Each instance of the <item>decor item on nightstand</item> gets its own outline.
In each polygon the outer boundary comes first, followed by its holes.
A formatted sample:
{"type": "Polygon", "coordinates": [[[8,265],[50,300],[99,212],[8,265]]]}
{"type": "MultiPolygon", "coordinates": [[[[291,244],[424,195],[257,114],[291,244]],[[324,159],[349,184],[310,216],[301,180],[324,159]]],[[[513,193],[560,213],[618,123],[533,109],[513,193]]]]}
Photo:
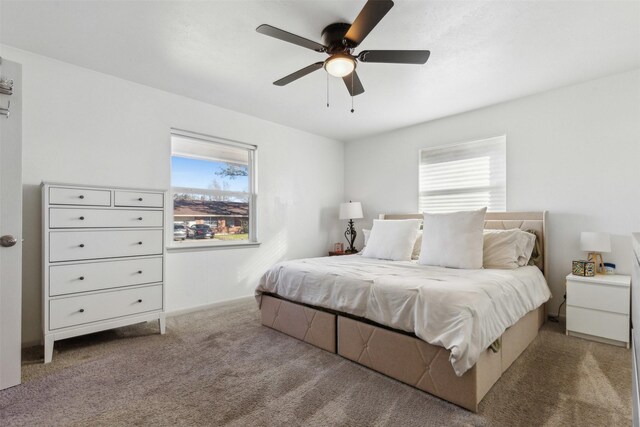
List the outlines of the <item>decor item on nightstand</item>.
{"type": "Polygon", "coordinates": [[[339,254],[344,252],[344,247],[343,243],[339,242],[340,243],[335,243],[334,246],[333,253],[339,254]]]}
{"type": "Polygon", "coordinates": [[[585,263],[584,276],[587,277],[591,277],[595,276],[596,273],[595,262],[591,261],[586,261],[585,263]]]}
{"type": "Polygon", "coordinates": [[[595,264],[593,261],[579,260],[572,262],[572,274],[578,276],[591,277],[595,276],[595,264]]]}
{"type": "Polygon", "coordinates": [[[572,274],[578,276],[584,276],[584,272],[585,268],[584,263],[586,261],[580,260],[576,261],[572,261],[572,274]]]}
{"type": "Polygon", "coordinates": [[[605,272],[604,265],[601,253],[604,252],[611,252],[610,234],[606,232],[582,232],[581,234],[580,247],[582,251],[588,252],[588,261],[594,261],[596,269],[596,274],[604,274],[605,272]]]}
{"type": "Polygon", "coordinates": [[[615,275],[616,273],[616,265],[613,263],[604,263],[605,273],[605,274],[610,275],[615,275]]]}
{"type": "Polygon", "coordinates": [[[349,220],[347,229],[344,234],[346,239],[349,244],[349,248],[344,253],[358,253],[354,246],[354,242],[357,234],[354,227],[353,219],[359,219],[363,218],[363,214],[362,207],[360,202],[351,202],[340,204],[339,219],[343,220],[348,219],[349,220]]]}

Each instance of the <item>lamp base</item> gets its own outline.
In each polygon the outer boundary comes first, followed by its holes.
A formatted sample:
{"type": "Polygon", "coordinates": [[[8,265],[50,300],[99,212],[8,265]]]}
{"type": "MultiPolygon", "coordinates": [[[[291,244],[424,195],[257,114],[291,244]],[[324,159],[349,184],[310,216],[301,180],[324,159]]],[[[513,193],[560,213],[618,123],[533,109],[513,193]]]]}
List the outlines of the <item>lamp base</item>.
{"type": "Polygon", "coordinates": [[[357,251],[354,246],[354,242],[356,238],[357,232],[355,231],[353,219],[349,219],[348,226],[344,234],[345,237],[349,245],[349,246],[345,252],[346,253],[357,253],[357,251]]]}
{"type": "Polygon", "coordinates": [[[605,274],[605,271],[603,259],[601,253],[595,252],[589,252],[587,260],[589,261],[593,261],[595,264],[596,270],[596,274],[605,274]]]}

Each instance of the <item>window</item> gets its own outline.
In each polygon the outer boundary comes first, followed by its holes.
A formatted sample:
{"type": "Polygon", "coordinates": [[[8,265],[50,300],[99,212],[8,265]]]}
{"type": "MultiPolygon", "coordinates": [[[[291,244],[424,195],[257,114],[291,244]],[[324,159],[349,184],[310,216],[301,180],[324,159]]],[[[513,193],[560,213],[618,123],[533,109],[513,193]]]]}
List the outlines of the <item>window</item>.
{"type": "Polygon", "coordinates": [[[256,241],[255,229],[256,195],[255,170],[256,146],[172,129],[171,140],[171,192],[173,203],[173,238],[175,245],[196,245],[196,242],[236,243],[256,241]]]}
{"type": "Polygon", "coordinates": [[[419,212],[446,212],[477,209],[487,206],[488,211],[506,211],[506,136],[502,136],[483,140],[420,150],[419,181],[419,212]]]}

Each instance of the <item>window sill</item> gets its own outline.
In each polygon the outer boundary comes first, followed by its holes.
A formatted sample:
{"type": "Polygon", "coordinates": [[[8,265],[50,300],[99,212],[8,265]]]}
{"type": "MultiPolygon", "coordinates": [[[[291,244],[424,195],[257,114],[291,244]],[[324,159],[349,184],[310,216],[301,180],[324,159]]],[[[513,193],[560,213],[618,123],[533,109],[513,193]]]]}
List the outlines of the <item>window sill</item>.
{"type": "Polygon", "coordinates": [[[166,247],[167,251],[172,252],[183,252],[203,250],[233,249],[244,248],[258,247],[262,244],[259,242],[252,242],[246,241],[242,242],[226,241],[221,241],[215,242],[208,241],[204,242],[190,242],[187,244],[173,244],[166,247]]]}

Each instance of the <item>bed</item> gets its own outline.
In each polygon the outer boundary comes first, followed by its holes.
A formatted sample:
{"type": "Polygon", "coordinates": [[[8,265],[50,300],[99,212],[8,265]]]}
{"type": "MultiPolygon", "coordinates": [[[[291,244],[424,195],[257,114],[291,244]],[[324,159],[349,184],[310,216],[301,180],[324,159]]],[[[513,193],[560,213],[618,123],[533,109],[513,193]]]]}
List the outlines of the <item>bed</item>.
{"type": "MultiPolygon", "coordinates": [[[[545,318],[544,303],[551,296],[543,274],[546,270],[546,212],[511,213],[486,213],[484,229],[505,229],[516,228],[536,232],[540,250],[535,265],[511,270],[461,270],[422,266],[410,261],[384,261],[365,258],[357,255],[290,261],[273,266],[262,278],[256,291],[260,303],[262,324],[324,349],[475,412],[481,400],[500,377],[535,338],[545,318]]],[[[381,215],[380,219],[419,219],[422,215],[381,215]]]]}

